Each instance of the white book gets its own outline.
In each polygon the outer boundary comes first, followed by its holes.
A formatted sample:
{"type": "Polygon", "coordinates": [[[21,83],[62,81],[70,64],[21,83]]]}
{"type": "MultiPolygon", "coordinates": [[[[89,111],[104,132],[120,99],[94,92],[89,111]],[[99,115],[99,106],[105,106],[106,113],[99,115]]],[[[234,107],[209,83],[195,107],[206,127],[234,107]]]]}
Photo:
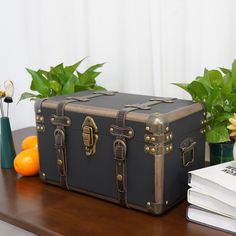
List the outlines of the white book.
{"type": "Polygon", "coordinates": [[[195,207],[197,206],[190,205],[187,209],[187,213],[186,218],[190,221],[209,227],[225,231],[232,233],[236,233],[236,220],[231,218],[208,211],[201,208],[195,207]]]}
{"type": "Polygon", "coordinates": [[[193,188],[189,188],[191,189],[188,189],[187,197],[187,201],[191,204],[192,204],[216,213],[221,214],[234,219],[236,220],[236,208],[224,201],[224,199],[218,199],[213,196],[212,196],[201,190],[193,188]]]}
{"type": "Polygon", "coordinates": [[[198,189],[206,194],[224,202],[225,203],[232,206],[234,208],[236,208],[236,169],[234,161],[230,161],[232,162],[228,162],[192,171],[189,172],[189,186],[195,189],[198,189]]]}

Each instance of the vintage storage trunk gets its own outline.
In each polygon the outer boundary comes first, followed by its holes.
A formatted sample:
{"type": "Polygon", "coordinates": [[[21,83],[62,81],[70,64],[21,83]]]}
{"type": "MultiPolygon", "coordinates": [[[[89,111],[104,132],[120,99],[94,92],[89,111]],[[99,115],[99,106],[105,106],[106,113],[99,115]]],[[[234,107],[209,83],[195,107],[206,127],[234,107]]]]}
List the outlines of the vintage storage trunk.
{"type": "Polygon", "coordinates": [[[187,181],[187,172],[194,169],[203,167],[205,152],[204,132],[205,114],[201,105],[190,101],[171,98],[153,97],[105,91],[100,92],[86,91],[69,95],[50,98],[38,101],[35,106],[40,159],[40,176],[43,181],[60,186],[67,189],[84,193],[120,204],[122,206],[156,214],[162,213],[186,197],[187,181]]]}

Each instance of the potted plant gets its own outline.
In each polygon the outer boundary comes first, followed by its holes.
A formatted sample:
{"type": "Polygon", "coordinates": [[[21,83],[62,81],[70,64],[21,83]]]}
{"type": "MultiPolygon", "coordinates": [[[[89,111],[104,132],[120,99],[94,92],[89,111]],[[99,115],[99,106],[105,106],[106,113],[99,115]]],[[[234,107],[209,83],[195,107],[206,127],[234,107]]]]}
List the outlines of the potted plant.
{"type": "Polygon", "coordinates": [[[52,67],[51,66],[49,71],[39,69],[39,70],[35,71],[31,69],[26,69],[32,78],[30,89],[37,93],[26,92],[22,93],[20,100],[31,98],[29,99],[35,99],[56,96],[72,93],[85,90],[106,90],[105,88],[96,84],[96,77],[102,72],[97,72],[96,70],[102,67],[104,63],[94,65],[90,67],[82,73],[77,70],[79,66],[85,58],[72,65],[68,66],[64,66],[63,63],[52,67]]]}
{"type": "Polygon", "coordinates": [[[233,117],[234,112],[236,112],[236,60],[232,63],[232,67],[230,69],[222,68],[211,70],[205,69],[204,74],[198,77],[190,83],[172,83],[188,92],[192,97],[193,101],[202,103],[205,109],[206,113],[206,131],[205,135],[206,139],[210,146],[210,160],[211,164],[215,164],[220,163],[226,161],[232,160],[233,157],[232,152],[233,142],[230,136],[230,130],[226,127],[229,126],[229,119],[233,117]]]}

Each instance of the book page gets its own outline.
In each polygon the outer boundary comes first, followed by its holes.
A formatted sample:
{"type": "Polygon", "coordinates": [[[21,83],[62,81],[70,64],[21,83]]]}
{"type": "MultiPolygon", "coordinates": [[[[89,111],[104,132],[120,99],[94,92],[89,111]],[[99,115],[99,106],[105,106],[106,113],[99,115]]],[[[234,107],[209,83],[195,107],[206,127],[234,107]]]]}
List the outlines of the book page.
{"type": "MultiPolygon", "coordinates": [[[[195,175],[221,186],[234,192],[236,192],[236,167],[234,167],[234,161],[230,161],[232,162],[228,162],[221,164],[203,168],[188,172],[192,175],[195,175]]],[[[190,181],[190,186],[191,184],[191,179],[190,181]]]]}

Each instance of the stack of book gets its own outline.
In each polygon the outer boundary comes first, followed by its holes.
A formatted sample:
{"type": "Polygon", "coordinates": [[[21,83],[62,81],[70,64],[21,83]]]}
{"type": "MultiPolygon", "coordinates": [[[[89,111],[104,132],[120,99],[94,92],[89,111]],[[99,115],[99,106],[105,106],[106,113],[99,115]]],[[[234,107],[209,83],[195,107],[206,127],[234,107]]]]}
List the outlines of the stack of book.
{"type": "Polygon", "coordinates": [[[187,195],[187,199],[190,204],[187,210],[187,219],[193,222],[201,224],[218,229],[226,231],[233,233],[236,233],[236,163],[234,161],[221,164],[200,169],[189,172],[189,186],[191,187],[188,191],[187,195]]]}

